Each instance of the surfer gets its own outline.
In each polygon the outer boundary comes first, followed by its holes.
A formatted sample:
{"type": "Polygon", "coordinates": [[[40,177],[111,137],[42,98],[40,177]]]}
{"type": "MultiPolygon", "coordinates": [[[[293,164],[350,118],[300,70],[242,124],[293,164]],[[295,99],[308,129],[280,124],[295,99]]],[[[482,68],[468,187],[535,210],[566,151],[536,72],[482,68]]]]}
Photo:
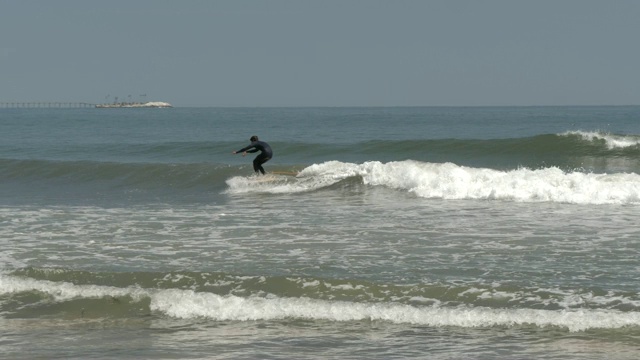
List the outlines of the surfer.
{"type": "Polygon", "coordinates": [[[272,158],[273,154],[271,147],[265,142],[259,140],[258,136],[254,135],[250,138],[251,144],[237,151],[232,152],[232,154],[242,153],[243,157],[248,153],[254,153],[260,151],[260,153],[253,161],[253,167],[256,174],[259,170],[265,176],[265,169],[261,166],[272,158]]]}

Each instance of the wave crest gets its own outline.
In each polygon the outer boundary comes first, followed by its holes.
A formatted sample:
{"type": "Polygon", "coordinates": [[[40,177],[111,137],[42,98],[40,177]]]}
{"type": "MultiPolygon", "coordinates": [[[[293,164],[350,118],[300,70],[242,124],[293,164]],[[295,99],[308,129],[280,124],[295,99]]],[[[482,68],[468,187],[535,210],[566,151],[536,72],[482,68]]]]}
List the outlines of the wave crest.
{"type": "Polygon", "coordinates": [[[526,202],[552,202],[582,204],[632,204],[640,202],[640,174],[598,174],[575,171],[567,172],[555,167],[536,169],[523,168],[507,171],[460,166],[452,163],[432,163],[407,160],[403,161],[385,163],[374,161],[359,164],[331,161],[312,165],[302,170],[293,181],[275,178],[273,182],[256,180],[252,181],[242,177],[235,177],[227,180],[228,192],[233,193],[259,192],[274,193],[293,193],[318,190],[348,179],[358,178],[367,186],[379,186],[411,193],[423,198],[454,200],[500,200],[526,202]]]}
{"type": "Polygon", "coordinates": [[[558,135],[562,137],[576,137],[591,144],[604,144],[608,150],[621,149],[634,148],[639,149],[640,145],[640,136],[634,135],[619,135],[594,131],[569,131],[558,135]]]}

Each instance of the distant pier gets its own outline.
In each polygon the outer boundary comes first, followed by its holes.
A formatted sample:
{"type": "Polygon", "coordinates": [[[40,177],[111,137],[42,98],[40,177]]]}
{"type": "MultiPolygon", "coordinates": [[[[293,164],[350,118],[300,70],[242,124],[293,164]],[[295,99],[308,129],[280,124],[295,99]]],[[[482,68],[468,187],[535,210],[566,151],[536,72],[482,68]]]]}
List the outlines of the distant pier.
{"type": "Polygon", "coordinates": [[[0,102],[0,108],[15,108],[13,109],[23,108],[27,109],[32,108],[169,108],[173,107],[170,103],[162,102],[148,102],[144,103],[140,102],[118,102],[103,104],[97,104],[81,102],[0,102]]]}
{"type": "Polygon", "coordinates": [[[0,102],[0,108],[92,108],[96,107],[96,104],[81,102],[0,102]]]}

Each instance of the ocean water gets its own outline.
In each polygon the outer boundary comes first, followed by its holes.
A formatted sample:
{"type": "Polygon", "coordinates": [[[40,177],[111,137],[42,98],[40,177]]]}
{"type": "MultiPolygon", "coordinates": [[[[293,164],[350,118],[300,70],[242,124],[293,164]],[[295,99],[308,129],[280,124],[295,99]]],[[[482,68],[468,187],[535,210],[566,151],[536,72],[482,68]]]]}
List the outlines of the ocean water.
{"type": "Polygon", "coordinates": [[[382,359],[405,358],[446,359],[637,359],[640,349],[640,107],[225,108],[119,109],[0,109],[0,358],[65,359],[109,358],[224,359],[382,359]],[[231,155],[255,134],[272,145],[275,155],[265,166],[268,172],[298,172],[298,176],[252,174],[252,156],[231,155]]]}

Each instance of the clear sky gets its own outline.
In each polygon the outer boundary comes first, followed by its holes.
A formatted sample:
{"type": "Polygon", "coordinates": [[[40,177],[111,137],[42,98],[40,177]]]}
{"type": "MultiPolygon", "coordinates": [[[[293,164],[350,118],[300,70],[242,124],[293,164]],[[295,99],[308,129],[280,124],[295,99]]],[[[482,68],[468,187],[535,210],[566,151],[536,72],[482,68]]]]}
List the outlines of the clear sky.
{"type": "Polygon", "coordinates": [[[640,0],[415,0],[225,0],[0,0],[0,102],[21,101],[58,101],[111,102],[116,95],[121,100],[167,101],[176,106],[465,106],[488,105],[619,105],[640,104],[640,0]]]}

